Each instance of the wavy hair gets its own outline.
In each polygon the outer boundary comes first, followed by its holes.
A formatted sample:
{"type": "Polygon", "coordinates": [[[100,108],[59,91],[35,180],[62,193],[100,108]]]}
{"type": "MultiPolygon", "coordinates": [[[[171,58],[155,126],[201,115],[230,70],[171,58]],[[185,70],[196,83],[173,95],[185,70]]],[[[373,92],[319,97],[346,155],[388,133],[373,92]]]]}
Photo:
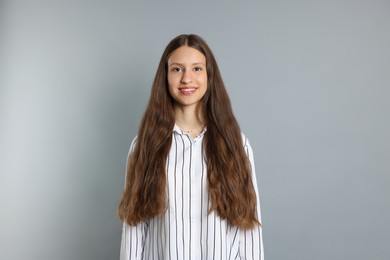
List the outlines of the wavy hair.
{"type": "Polygon", "coordinates": [[[243,229],[250,229],[260,224],[256,212],[256,195],[251,176],[251,170],[249,160],[244,149],[240,128],[234,116],[229,98],[219,71],[217,63],[211,50],[202,38],[193,34],[176,36],[167,46],[161,57],[153,83],[150,98],[139,128],[136,143],[128,158],[126,184],[118,209],[119,217],[130,225],[135,225],[142,221],[165,213],[167,207],[166,182],[166,161],[172,142],[172,133],[175,122],[174,107],[174,101],[168,92],[167,69],[167,62],[173,51],[182,46],[187,46],[197,49],[206,57],[206,68],[208,79],[208,88],[198,107],[207,126],[207,130],[204,137],[204,147],[208,176],[208,189],[211,206],[208,212],[215,211],[221,219],[227,219],[228,223],[243,229]]]}

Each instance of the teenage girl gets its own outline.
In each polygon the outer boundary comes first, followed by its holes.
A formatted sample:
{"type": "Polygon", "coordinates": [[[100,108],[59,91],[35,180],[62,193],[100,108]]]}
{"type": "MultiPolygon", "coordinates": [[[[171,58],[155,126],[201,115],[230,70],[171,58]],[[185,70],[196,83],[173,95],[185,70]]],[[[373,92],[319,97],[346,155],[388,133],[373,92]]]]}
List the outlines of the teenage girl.
{"type": "Polygon", "coordinates": [[[119,205],[119,216],[123,222],[123,228],[120,259],[178,259],[182,260],[189,259],[197,260],[204,259],[264,259],[260,210],[253,155],[248,139],[242,134],[236,120],[215,59],[210,49],[204,40],[196,35],[180,35],[172,40],[167,46],[162,56],[154,79],[149,102],[141,122],[137,136],[131,144],[127,165],[125,190],[119,205]]]}

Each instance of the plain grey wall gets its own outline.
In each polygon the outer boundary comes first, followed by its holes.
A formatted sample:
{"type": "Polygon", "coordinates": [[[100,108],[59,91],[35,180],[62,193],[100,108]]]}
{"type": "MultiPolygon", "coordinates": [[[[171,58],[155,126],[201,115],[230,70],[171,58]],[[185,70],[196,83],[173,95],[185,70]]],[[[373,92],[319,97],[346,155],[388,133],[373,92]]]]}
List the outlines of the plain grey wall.
{"type": "Polygon", "coordinates": [[[251,140],[254,150],[261,198],[266,260],[302,260],[389,259],[390,193],[390,104],[390,2],[386,0],[348,1],[301,1],[259,1],[255,2],[223,1],[73,1],[2,1],[0,7],[0,259],[54,259],[59,260],[118,259],[121,227],[115,212],[123,186],[125,161],[130,141],[134,136],[149,94],[149,90],[162,50],[171,38],[181,33],[196,33],[204,37],[214,51],[242,129],[251,140]]]}

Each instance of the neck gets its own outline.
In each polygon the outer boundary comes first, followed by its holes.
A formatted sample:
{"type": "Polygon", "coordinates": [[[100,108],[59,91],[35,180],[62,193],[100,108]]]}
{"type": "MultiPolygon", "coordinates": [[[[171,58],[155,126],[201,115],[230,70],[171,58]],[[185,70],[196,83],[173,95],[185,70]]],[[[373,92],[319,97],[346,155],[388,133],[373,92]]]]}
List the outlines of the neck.
{"type": "Polygon", "coordinates": [[[202,128],[200,127],[204,126],[204,121],[202,117],[196,113],[196,108],[189,108],[175,107],[175,122],[182,130],[186,131],[190,131],[197,128],[202,128]]]}

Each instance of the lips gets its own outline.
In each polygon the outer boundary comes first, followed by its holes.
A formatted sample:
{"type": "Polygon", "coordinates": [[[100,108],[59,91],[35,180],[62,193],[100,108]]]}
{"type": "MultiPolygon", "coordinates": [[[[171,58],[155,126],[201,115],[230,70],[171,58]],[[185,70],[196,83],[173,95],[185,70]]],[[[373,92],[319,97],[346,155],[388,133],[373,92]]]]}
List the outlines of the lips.
{"type": "Polygon", "coordinates": [[[196,91],[197,89],[197,87],[180,87],[179,90],[183,95],[190,95],[196,91]]]}

